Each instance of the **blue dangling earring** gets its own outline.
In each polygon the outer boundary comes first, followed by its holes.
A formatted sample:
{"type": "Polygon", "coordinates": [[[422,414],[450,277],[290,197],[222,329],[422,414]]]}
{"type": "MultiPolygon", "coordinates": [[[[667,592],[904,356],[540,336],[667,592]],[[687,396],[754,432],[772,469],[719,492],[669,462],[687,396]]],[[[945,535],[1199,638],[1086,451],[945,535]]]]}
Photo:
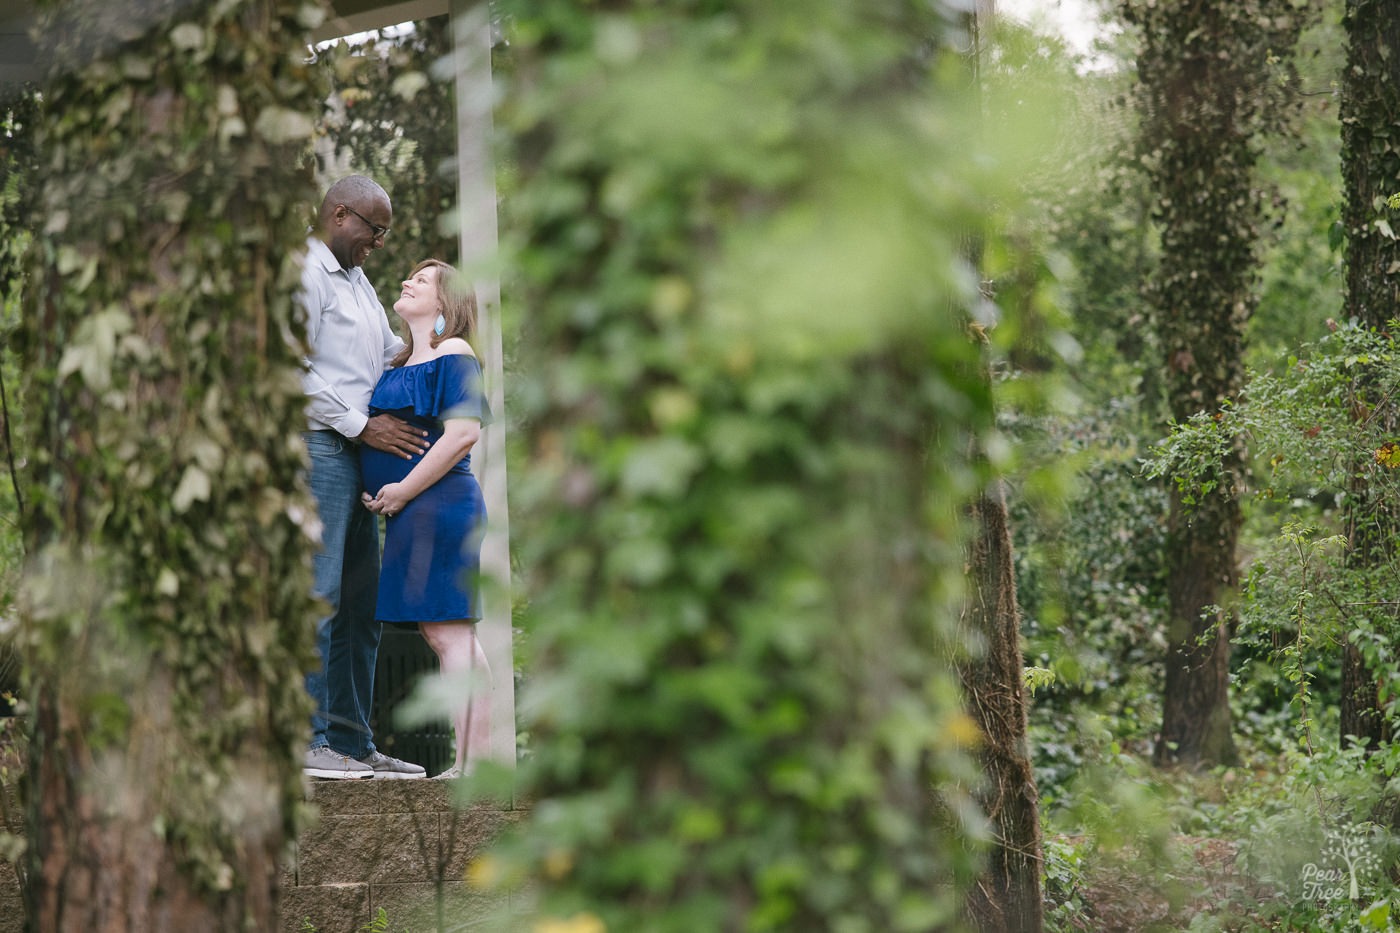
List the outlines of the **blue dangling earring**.
{"type": "Polygon", "coordinates": [[[444,315],[440,313],[437,317],[434,324],[434,333],[439,336],[440,336],[444,333],[446,324],[444,315]]]}

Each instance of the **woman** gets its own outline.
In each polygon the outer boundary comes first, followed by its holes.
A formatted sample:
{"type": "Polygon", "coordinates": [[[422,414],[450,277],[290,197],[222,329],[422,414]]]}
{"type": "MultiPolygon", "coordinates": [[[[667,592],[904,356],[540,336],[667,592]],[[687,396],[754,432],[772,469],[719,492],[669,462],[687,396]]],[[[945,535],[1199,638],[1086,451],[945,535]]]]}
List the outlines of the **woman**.
{"type": "Polygon", "coordinates": [[[454,778],[470,772],[489,745],[489,667],[475,630],[480,611],[476,582],[485,511],[481,488],[469,469],[470,453],[490,412],[482,393],[481,369],[469,342],[475,335],[477,311],[474,294],[461,286],[454,268],[431,258],[418,264],[404,284],[393,309],[407,326],[406,345],[380,379],[370,400],[370,416],[386,412],[430,432],[427,453],[406,457],[362,446],[361,463],[366,490],[361,497],[369,510],[387,518],[376,618],[384,623],[416,626],[437,655],[443,673],[469,675],[467,701],[453,716],[456,747],[455,764],[437,778],[454,778]]]}

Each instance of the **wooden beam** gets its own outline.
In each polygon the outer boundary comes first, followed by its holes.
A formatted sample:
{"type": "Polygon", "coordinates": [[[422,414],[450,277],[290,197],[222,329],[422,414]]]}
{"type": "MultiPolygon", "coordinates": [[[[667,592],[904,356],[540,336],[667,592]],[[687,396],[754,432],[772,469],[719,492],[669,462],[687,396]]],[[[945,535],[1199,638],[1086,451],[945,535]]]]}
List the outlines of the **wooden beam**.
{"type": "Polygon", "coordinates": [[[382,0],[333,0],[333,12],[326,22],[312,33],[314,41],[319,42],[415,20],[422,20],[449,13],[449,0],[405,0],[398,2],[387,3],[382,0]]]}
{"type": "MultiPolygon", "coordinates": [[[[322,26],[313,31],[313,40],[319,42],[415,20],[448,14],[450,0],[332,0],[330,16],[322,26]]],[[[33,0],[0,0],[0,86],[39,81],[43,77],[35,46],[29,34],[35,19],[33,0]]]]}

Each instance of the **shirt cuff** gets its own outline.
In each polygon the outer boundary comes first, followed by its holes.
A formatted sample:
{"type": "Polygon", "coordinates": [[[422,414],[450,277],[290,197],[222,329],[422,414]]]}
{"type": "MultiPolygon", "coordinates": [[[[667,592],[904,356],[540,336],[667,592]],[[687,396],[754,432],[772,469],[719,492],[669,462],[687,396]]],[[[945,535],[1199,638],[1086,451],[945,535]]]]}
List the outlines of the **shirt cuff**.
{"type": "Polygon", "coordinates": [[[366,414],[353,410],[347,412],[338,425],[338,429],[341,434],[348,438],[354,439],[359,437],[367,426],[368,418],[366,414]]]}

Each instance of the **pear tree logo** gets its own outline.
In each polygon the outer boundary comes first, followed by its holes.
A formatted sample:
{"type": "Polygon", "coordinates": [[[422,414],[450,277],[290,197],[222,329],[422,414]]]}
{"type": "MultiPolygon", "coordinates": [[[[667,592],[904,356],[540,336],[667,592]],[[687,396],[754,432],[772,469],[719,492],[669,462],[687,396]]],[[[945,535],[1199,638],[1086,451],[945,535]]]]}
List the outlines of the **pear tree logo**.
{"type": "Polygon", "coordinates": [[[1322,863],[1310,862],[1303,866],[1300,876],[1303,887],[1303,898],[1307,900],[1332,900],[1346,898],[1356,901],[1360,896],[1361,880],[1380,868],[1381,858],[1377,851],[1378,842],[1372,823],[1346,826],[1325,832],[1325,841],[1321,851],[1322,863]]]}

